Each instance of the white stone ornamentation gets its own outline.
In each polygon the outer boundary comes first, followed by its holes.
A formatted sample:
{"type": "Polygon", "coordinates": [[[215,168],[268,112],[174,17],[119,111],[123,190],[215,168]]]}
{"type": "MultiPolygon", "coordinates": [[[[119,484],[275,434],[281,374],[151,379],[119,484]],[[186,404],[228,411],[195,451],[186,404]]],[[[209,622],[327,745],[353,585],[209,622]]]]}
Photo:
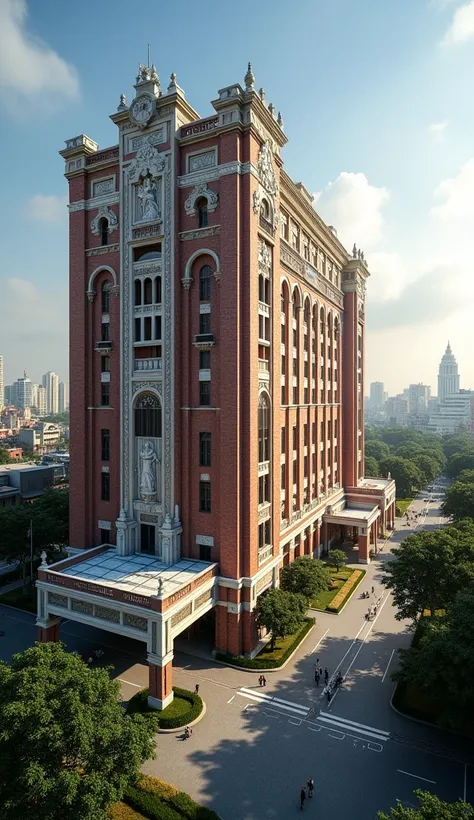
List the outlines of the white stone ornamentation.
{"type": "Polygon", "coordinates": [[[155,178],[164,171],[166,158],[155,149],[149,137],[138,150],[135,158],[132,162],[128,170],[128,177],[130,182],[137,184],[141,178],[148,176],[155,178]]]}
{"type": "Polygon", "coordinates": [[[276,196],[278,193],[278,185],[273,165],[273,159],[271,147],[268,141],[264,141],[259,153],[257,168],[261,183],[267,192],[272,196],[276,196]]]}
{"type": "Polygon", "coordinates": [[[261,273],[265,278],[270,278],[272,266],[272,255],[270,246],[260,239],[259,241],[258,262],[259,273],[261,273]]]}
{"type": "Polygon", "coordinates": [[[260,190],[259,189],[253,192],[253,210],[254,214],[259,215],[262,199],[262,194],[260,190]]]}
{"type": "Polygon", "coordinates": [[[153,501],[156,497],[157,489],[156,470],[155,465],[159,460],[152,442],[148,439],[145,443],[140,453],[140,496],[143,501],[153,501]]]}
{"type": "Polygon", "coordinates": [[[161,218],[161,214],[157,200],[157,196],[158,190],[156,182],[150,176],[146,176],[136,190],[141,209],[141,215],[140,222],[148,222],[157,220],[161,218]]]}
{"type": "Polygon", "coordinates": [[[207,183],[200,183],[191,192],[185,202],[185,211],[188,216],[194,215],[195,211],[196,202],[203,197],[207,200],[207,208],[208,212],[212,212],[216,210],[218,201],[218,194],[208,187],[207,183]]]}
{"type": "Polygon", "coordinates": [[[100,222],[103,217],[108,221],[108,230],[109,234],[118,228],[118,216],[107,206],[100,206],[96,217],[91,222],[91,230],[94,235],[99,235],[101,231],[100,226],[100,222]]]}

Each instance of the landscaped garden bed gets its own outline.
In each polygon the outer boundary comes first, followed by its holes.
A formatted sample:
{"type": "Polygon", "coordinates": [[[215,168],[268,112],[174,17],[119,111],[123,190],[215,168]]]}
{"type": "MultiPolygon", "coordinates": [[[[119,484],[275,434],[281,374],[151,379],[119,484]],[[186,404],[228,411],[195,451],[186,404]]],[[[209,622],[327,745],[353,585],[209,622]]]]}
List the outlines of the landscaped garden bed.
{"type": "Polygon", "coordinates": [[[337,572],[331,573],[331,589],[321,591],[315,598],[311,600],[310,607],[314,609],[336,613],[340,612],[342,608],[360,583],[365,575],[365,570],[344,567],[337,572]]]}
{"type": "Polygon", "coordinates": [[[201,713],[203,708],[203,703],[201,697],[191,692],[177,687],[173,687],[174,699],[163,711],[159,712],[148,705],[148,699],[149,691],[147,688],[140,691],[129,700],[127,707],[127,713],[132,714],[137,712],[144,713],[151,713],[158,717],[160,729],[176,729],[188,725],[197,719],[201,713]]]}
{"type": "Polygon", "coordinates": [[[402,517],[406,513],[408,508],[414,499],[409,497],[410,498],[396,498],[396,517],[402,517]]]}
{"type": "Polygon", "coordinates": [[[123,800],[113,805],[109,811],[110,820],[140,820],[147,817],[151,820],[211,820],[218,820],[218,815],[212,810],[197,803],[185,793],[153,776],[142,776],[135,785],[130,785],[126,788],[123,800]]]}
{"type": "Polygon", "coordinates": [[[270,642],[262,649],[256,657],[252,659],[220,653],[216,653],[216,659],[232,665],[247,669],[263,670],[272,669],[277,669],[283,665],[304,639],[315,624],[315,618],[305,618],[304,624],[294,633],[283,638],[276,638],[273,650],[270,642]]]}

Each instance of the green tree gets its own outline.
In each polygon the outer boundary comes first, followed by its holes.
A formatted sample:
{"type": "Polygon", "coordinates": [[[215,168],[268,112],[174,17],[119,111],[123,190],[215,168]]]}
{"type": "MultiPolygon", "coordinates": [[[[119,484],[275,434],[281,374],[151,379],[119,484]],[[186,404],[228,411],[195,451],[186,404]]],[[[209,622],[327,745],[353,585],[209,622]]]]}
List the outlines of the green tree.
{"type": "Polygon", "coordinates": [[[390,456],[390,450],[387,444],[382,441],[374,440],[369,440],[365,442],[365,457],[371,457],[378,461],[379,461],[390,456]]]}
{"type": "Polygon", "coordinates": [[[426,609],[433,618],[437,610],[445,610],[454,599],[456,593],[474,581],[474,522],[466,521],[455,527],[423,532],[408,536],[400,547],[392,550],[396,560],[390,561],[385,567],[383,582],[393,593],[394,605],[398,610],[395,617],[399,620],[407,618],[414,620],[426,609]]]}
{"type": "Polygon", "coordinates": [[[297,631],[304,621],[307,607],[307,601],[303,595],[276,588],[265,593],[259,597],[255,608],[257,625],[272,632],[271,647],[273,650],[276,638],[282,638],[297,631]]]}
{"type": "Polygon", "coordinates": [[[444,501],[441,506],[442,513],[447,517],[452,518],[454,522],[460,521],[464,519],[474,519],[474,483],[471,484],[458,481],[446,490],[444,501]]]}
{"type": "Polygon", "coordinates": [[[440,471],[439,463],[432,457],[426,453],[421,452],[413,458],[413,462],[420,471],[421,472],[424,484],[430,483],[436,478],[440,471]]]}
{"type": "Polygon", "coordinates": [[[474,470],[467,469],[461,471],[457,477],[457,481],[468,484],[474,484],[474,470]]]}
{"type": "Polygon", "coordinates": [[[383,461],[379,464],[381,472],[386,476],[390,473],[396,484],[397,494],[401,497],[408,497],[412,491],[422,486],[423,480],[421,472],[413,462],[398,456],[391,456],[383,461]]]}
{"type": "Polygon", "coordinates": [[[119,701],[119,682],[110,680],[107,670],[98,668],[91,671],[78,655],[67,653],[61,644],[39,644],[13,656],[10,666],[0,661],[0,800],[3,820],[31,817],[37,820],[106,820],[108,806],[121,798],[124,788],[137,774],[142,763],[154,755],[154,736],[159,721],[153,716],[126,715],[119,701]]]}
{"type": "Polygon", "coordinates": [[[438,721],[441,725],[468,733],[474,733],[474,587],[466,590],[458,592],[445,614],[422,622],[422,636],[418,643],[405,650],[400,650],[400,666],[394,677],[398,681],[415,686],[417,691],[429,700],[435,701],[439,709],[438,721]]]}
{"type": "Polygon", "coordinates": [[[344,566],[348,559],[348,557],[343,550],[336,549],[332,549],[328,551],[327,560],[328,565],[335,568],[337,573],[341,567],[344,566]]]}
{"type": "Polygon", "coordinates": [[[364,468],[365,476],[372,477],[376,477],[380,475],[380,469],[378,463],[374,457],[370,456],[365,456],[364,464],[364,468]]]}
{"type": "Polygon", "coordinates": [[[474,470],[474,451],[471,452],[467,451],[462,453],[456,453],[449,458],[446,465],[446,472],[451,478],[456,479],[459,474],[463,471],[470,470],[474,470]]]}
{"type": "Polygon", "coordinates": [[[474,807],[470,804],[464,802],[460,800],[454,803],[449,803],[442,801],[434,794],[420,790],[415,790],[415,794],[419,802],[419,808],[406,808],[400,803],[390,809],[390,813],[388,815],[382,812],[378,812],[378,816],[379,820],[473,820],[474,816],[474,807]]]}
{"type": "Polygon", "coordinates": [[[0,448],[0,464],[6,464],[11,463],[11,459],[5,448],[1,447],[0,448]]]}
{"type": "Polygon", "coordinates": [[[293,562],[283,567],[280,575],[281,589],[285,591],[303,595],[308,601],[316,596],[322,591],[328,589],[329,581],[329,575],[326,567],[321,561],[305,556],[296,558],[293,562]]]}
{"type": "Polygon", "coordinates": [[[472,439],[468,432],[459,433],[446,437],[443,442],[443,449],[447,459],[451,458],[454,454],[468,451],[468,452],[472,451],[474,447],[472,439]]]}

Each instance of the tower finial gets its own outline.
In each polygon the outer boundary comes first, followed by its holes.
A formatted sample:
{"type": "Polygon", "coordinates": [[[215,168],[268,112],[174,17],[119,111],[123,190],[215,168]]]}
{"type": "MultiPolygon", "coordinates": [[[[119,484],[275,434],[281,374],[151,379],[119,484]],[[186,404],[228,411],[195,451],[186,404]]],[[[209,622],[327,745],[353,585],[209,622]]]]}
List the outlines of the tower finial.
{"type": "Polygon", "coordinates": [[[253,74],[250,61],[248,64],[248,69],[244,79],[245,85],[245,91],[253,91],[255,87],[255,78],[253,74]]]}
{"type": "Polygon", "coordinates": [[[150,44],[148,44],[147,62],[147,65],[149,68],[150,64],[150,44]]]}

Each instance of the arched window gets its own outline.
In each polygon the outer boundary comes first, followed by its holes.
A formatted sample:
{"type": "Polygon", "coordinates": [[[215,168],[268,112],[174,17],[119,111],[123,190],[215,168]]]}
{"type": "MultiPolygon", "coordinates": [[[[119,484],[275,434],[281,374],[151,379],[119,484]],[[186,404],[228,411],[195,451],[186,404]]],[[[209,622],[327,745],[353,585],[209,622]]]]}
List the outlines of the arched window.
{"type": "Polygon", "coordinates": [[[259,463],[269,461],[270,457],[270,410],[267,396],[263,393],[259,396],[258,411],[258,453],[259,463]]]}
{"type": "Polygon", "coordinates": [[[101,307],[102,313],[110,313],[110,285],[108,282],[104,282],[101,287],[101,307]]]}
{"type": "Polygon", "coordinates": [[[308,298],[305,302],[304,311],[304,324],[308,326],[310,323],[310,304],[308,298]]]}
{"type": "Polygon", "coordinates": [[[162,287],[161,276],[157,276],[154,281],[155,297],[154,303],[157,304],[161,304],[162,300],[162,287]]]}
{"type": "Polygon", "coordinates": [[[99,222],[99,227],[101,239],[101,245],[108,245],[108,239],[109,227],[108,220],[104,217],[102,217],[99,222]]]}
{"type": "Polygon", "coordinates": [[[260,216],[267,220],[268,221],[270,221],[270,207],[268,201],[265,199],[263,199],[260,208],[260,216]]]}
{"type": "Polygon", "coordinates": [[[151,278],[146,278],[144,281],[144,305],[151,305],[153,300],[152,287],[152,282],[151,278]]]}
{"type": "Polygon", "coordinates": [[[298,295],[298,291],[295,289],[293,294],[292,309],[293,318],[296,319],[298,315],[299,299],[298,295]]]}
{"type": "Polygon", "coordinates": [[[197,200],[195,207],[198,215],[199,227],[202,228],[208,226],[208,205],[206,197],[202,197],[197,200]]]}
{"type": "Polygon", "coordinates": [[[210,265],[204,265],[199,272],[199,290],[200,300],[209,300],[211,297],[211,281],[212,271],[210,265]]]}
{"type": "Polygon", "coordinates": [[[161,438],[162,434],[162,415],[161,406],[158,398],[154,395],[150,393],[144,393],[138,399],[135,406],[134,416],[135,426],[135,436],[140,437],[161,438]]]}
{"type": "Polygon", "coordinates": [[[135,292],[135,298],[134,302],[135,306],[140,306],[142,303],[142,283],[140,279],[136,279],[134,284],[135,292]]]}
{"type": "Polygon", "coordinates": [[[325,329],[325,316],[324,309],[325,308],[321,307],[320,312],[320,333],[324,335],[325,329]]]}

